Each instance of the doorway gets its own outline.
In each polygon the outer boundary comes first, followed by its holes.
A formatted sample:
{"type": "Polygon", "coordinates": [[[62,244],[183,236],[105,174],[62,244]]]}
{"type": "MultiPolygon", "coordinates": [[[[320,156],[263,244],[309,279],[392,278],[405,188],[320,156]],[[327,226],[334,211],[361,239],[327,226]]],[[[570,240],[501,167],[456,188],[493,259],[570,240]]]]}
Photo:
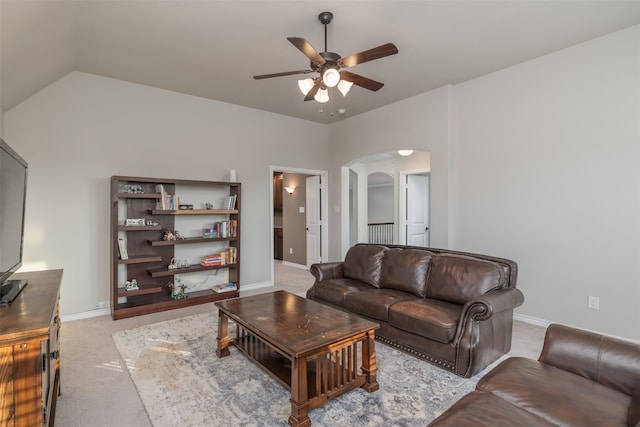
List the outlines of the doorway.
{"type": "Polygon", "coordinates": [[[308,269],[311,263],[328,259],[328,229],[326,224],[328,200],[326,188],[327,178],[327,171],[274,166],[270,166],[269,176],[270,184],[270,207],[271,253],[271,284],[277,283],[275,263],[281,263],[285,265],[302,269],[308,269]]]}
{"type": "Polygon", "coordinates": [[[396,150],[362,157],[342,167],[342,195],[341,199],[342,211],[342,231],[341,249],[343,258],[348,250],[355,243],[371,241],[370,227],[385,227],[392,230],[393,235],[383,242],[377,240],[372,243],[390,244],[414,244],[418,246],[429,246],[431,232],[429,222],[430,214],[430,152],[414,150],[409,156],[401,156],[396,150]],[[369,176],[383,178],[383,174],[392,180],[392,188],[380,188],[376,191],[371,191],[368,184],[369,176]],[[391,212],[387,212],[382,221],[373,211],[377,202],[378,207],[385,203],[393,209],[393,223],[389,225],[391,212]],[[378,200],[367,200],[372,195],[378,200]],[[416,235],[419,228],[422,236],[416,235]],[[412,228],[408,229],[408,224],[412,224],[412,228]]]}

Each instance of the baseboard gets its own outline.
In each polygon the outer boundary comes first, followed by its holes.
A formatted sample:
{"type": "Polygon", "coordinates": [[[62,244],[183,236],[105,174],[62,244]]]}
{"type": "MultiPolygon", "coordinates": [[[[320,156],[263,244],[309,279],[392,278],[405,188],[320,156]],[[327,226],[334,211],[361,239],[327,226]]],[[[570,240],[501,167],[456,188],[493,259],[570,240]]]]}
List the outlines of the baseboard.
{"type": "Polygon", "coordinates": [[[299,264],[286,261],[283,261],[282,263],[283,265],[295,268],[306,270],[308,270],[307,266],[299,264]]]}
{"type": "Polygon", "coordinates": [[[273,284],[269,282],[265,282],[261,283],[257,283],[248,285],[242,285],[241,288],[241,292],[244,291],[248,291],[269,287],[273,287],[273,284]]]}
{"type": "Polygon", "coordinates": [[[81,320],[91,318],[98,317],[111,314],[110,307],[105,309],[100,309],[92,310],[85,312],[66,315],[60,315],[61,322],[68,322],[77,320],[81,320]]]}
{"type": "Polygon", "coordinates": [[[546,328],[552,323],[548,321],[543,319],[542,319],[529,316],[523,315],[516,313],[514,313],[513,318],[514,316],[514,320],[522,321],[522,322],[546,328]]]}

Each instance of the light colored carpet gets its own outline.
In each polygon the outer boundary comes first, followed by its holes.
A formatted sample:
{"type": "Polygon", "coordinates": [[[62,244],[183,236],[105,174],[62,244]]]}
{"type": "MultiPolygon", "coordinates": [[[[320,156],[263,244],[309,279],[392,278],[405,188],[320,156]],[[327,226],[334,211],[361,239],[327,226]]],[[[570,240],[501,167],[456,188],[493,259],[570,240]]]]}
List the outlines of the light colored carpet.
{"type": "MultiPolygon", "coordinates": [[[[286,426],[290,413],[289,392],[232,346],[230,357],[219,358],[215,355],[217,328],[217,311],[162,322],[113,333],[114,341],[123,358],[152,424],[157,427],[221,425],[230,426],[286,426]]],[[[371,394],[359,389],[341,396],[326,405],[311,411],[309,415],[314,426],[424,426],[474,387],[481,374],[471,379],[464,379],[376,341],[379,390],[371,394]]],[[[524,349],[521,354],[536,357],[530,353],[539,349],[524,349]]]]}

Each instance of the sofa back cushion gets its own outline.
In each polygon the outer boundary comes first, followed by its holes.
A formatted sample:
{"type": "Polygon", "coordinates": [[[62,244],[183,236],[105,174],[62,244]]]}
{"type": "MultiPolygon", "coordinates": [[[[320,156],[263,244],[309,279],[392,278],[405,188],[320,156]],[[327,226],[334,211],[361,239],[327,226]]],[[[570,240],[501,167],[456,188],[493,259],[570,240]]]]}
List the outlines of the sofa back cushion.
{"type": "Polygon", "coordinates": [[[384,257],[384,253],[387,247],[378,245],[355,245],[347,252],[343,266],[343,273],[344,277],[360,281],[369,285],[379,288],[382,265],[382,261],[384,257]]]}
{"type": "Polygon", "coordinates": [[[495,289],[503,287],[506,281],[504,268],[493,262],[461,255],[449,254],[437,254],[432,257],[430,270],[427,282],[426,297],[461,304],[495,289]]]}
{"type": "Polygon", "coordinates": [[[425,250],[413,249],[405,249],[396,248],[385,250],[382,262],[382,268],[380,282],[380,287],[404,291],[422,298],[425,298],[428,273],[431,260],[433,253],[425,250]]]}

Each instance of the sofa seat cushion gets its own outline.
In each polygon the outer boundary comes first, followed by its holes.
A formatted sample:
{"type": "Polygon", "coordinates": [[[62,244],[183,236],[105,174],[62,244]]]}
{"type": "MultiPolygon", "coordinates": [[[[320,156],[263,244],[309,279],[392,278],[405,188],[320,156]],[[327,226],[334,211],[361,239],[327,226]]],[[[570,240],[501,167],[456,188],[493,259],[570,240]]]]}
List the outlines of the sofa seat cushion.
{"type": "Polygon", "coordinates": [[[485,427],[508,426],[549,427],[554,425],[539,417],[516,406],[488,392],[480,391],[475,391],[465,396],[448,409],[429,425],[429,427],[459,427],[464,426],[485,427]]]}
{"type": "Polygon", "coordinates": [[[389,324],[399,329],[433,340],[446,344],[452,341],[455,335],[462,308],[461,305],[430,299],[421,299],[401,302],[397,303],[390,307],[389,312],[389,324]]]}
{"type": "Polygon", "coordinates": [[[349,293],[345,295],[344,307],[353,313],[361,315],[381,321],[388,322],[389,314],[389,307],[399,302],[415,299],[416,297],[405,292],[388,289],[375,289],[349,293]]]}
{"type": "Polygon", "coordinates": [[[426,297],[461,304],[465,303],[492,290],[504,287],[506,280],[505,270],[497,263],[472,257],[454,254],[437,254],[432,257],[426,291],[426,297]]]}
{"type": "Polygon", "coordinates": [[[478,389],[490,392],[505,400],[510,402],[556,425],[587,426],[626,426],[629,406],[631,398],[625,394],[578,375],[529,359],[518,357],[513,357],[504,361],[481,379],[477,385],[478,389]]]}
{"type": "Polygon", "coordinates": [[[395,248],[384,251],[380,281],[380,288],[387,288],[399,290],[411,293],[419,297],[424,298],[426,291],[427,279],[431,258],[433,253],[425,250],[413,249],[403,249],[395,248]]]}
{"type": "Polygon", "coordinates": [[[336,306],[344,307],[345,303],[345,297],[348,293],[368,290],[373,288],[370,286],[354,280],[341,278],[339,279],[331,279],[322,281],[321,286],[315,286],[313,299],[323,301],[336,306]]]}
{"type": "Polygon", "coordinates": [[[348,250],[343,265],[343,273],[344,277],[360,281],[364,283],[378,288],[380,285],[380,278],[383,258],[386,247],[378,245],[355,245],[348,250]]]}

